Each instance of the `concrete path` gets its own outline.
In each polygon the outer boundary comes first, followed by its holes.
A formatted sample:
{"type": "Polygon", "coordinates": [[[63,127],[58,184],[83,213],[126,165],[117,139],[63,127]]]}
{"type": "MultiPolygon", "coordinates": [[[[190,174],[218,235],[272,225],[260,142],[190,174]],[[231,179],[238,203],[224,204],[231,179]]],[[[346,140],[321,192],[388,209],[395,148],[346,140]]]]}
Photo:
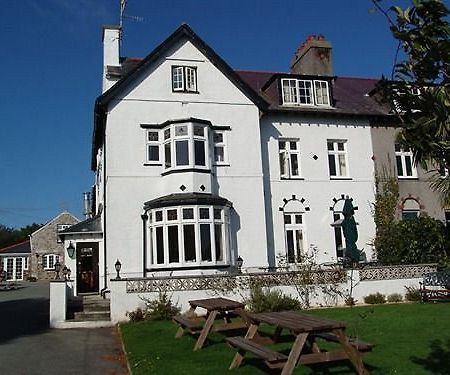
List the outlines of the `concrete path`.
{"type": "Polygon", "coordinates": [[[109,328],[57,330],[49,328],[49,282],[21,282],[17,289],[5,291],[0,288],[0,374],[5,375],[21,374],[26,375],[83,374],[128,375],[128,370],[119,335],[115,327],[109,328]]]}

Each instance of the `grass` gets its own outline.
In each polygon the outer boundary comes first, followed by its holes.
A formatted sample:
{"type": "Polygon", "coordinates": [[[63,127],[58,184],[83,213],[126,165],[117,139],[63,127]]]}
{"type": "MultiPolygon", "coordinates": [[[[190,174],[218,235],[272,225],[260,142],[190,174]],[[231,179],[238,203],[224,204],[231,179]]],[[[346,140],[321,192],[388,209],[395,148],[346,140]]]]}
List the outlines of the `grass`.
{"type": "MultiPolygon", "coordinates": [[[[360,337],[364,341],[375,345],[373,351],[364,357],[364,361],[371,374],[450,374],[450,368],[450,302],[436,304],[394,304],[359,307],[310,310],[308,313],[347,322],[347,334],[360,337]]],[[[203,349],[197,352],[192,351],[195,341],[194,337],[187,335],[175,340],[176,325],[172,322],[160,321],[156,322],[127,323],[120,326],[131,370],[133,375],[146,374],[263,374],[270,373],[260,360],[247,355],[241,367],[232,371],[227,370],[236,351],[224,344],[224,336],[218,333],[211,334],[203,349]]],[[[346,362],[312,366],[302,366],[295,370],[295,374],[314,374],[318,373],[341,374],[352,374],[352,370],[346,362]]],[[[286,347],[286,343],[280,343],[276,350],[286,347]]]]}

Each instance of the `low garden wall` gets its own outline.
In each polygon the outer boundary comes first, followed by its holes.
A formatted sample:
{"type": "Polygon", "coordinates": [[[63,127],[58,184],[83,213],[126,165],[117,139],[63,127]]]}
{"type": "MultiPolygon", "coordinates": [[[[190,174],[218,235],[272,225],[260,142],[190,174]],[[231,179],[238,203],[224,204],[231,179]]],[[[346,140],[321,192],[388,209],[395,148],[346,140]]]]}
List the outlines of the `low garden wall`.
{"type": "Polygon", "coordinates": [[[286,271],[257,273],[243,273],[232,275],[213,275],[174,277],[114,279],[110,281],[111,301],[111,318],[113,322],[128,320],[126,313],[144,305],[143,299],[157,299],[160,292],[167,292],[175,303],[184,311],[189,308],[188,300],[222,296],[241,301],[248,297],[251,285],[259,285],[264,287],[275,288],[298,299],[305,306],[333,306],[344,305],[346,300],[351,296],[356,303],[363,303],[363,298],[368,295],[379,292],[385,295],[396,293],[404,295],[406,291],[405,287],[413,287],[418,288],[424,274],[435,271],[435,265],[404,265],[402,266],[367,266],[362,268],[346,270],[342,269],[297,271],[297,272],[286,271]]]}

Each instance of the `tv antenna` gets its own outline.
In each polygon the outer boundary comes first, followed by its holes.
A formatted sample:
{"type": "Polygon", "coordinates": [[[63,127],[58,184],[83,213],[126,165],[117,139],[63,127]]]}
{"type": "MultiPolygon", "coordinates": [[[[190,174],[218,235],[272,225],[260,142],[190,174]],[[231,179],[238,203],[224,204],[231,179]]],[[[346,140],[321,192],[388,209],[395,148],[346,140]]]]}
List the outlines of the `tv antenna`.
{"type": "Polygon", "coordinates": [[[120,17],[119,24],[122,30],[123,25],[123,21],[126,19],[135,21],[140,22],[141,22],[145,19],[143,17],[137,16],[127,15],[125,12],[126,7],[128,2],[128,0],[120,0],[120,17]]]}

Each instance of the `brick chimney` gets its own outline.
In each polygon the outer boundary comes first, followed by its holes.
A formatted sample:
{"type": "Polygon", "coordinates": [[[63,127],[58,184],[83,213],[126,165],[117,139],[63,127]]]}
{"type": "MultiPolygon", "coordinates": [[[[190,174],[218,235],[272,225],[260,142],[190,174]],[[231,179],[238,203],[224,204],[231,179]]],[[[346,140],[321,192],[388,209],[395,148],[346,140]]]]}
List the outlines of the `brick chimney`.
{"type": "Polygon", "coordinates": [[[332,61],[332,46],[330,42],[326,40],[323,35],[310,35],[303,44],[296,52],[291,60],[290,65],[291,73],[298,74],[322,76],[334,76],[332,61]]]}
{"type": "Polygon", "coordinates": [[[114,25],[110,26],[103,26],[103,38],[102,36],[103,45],[103,92],[104,92],[114,85],[119,78],[119,76],[113,74],[116,70],[120,70],[120,44],[121,30],[120,26],[114,25]]]}

